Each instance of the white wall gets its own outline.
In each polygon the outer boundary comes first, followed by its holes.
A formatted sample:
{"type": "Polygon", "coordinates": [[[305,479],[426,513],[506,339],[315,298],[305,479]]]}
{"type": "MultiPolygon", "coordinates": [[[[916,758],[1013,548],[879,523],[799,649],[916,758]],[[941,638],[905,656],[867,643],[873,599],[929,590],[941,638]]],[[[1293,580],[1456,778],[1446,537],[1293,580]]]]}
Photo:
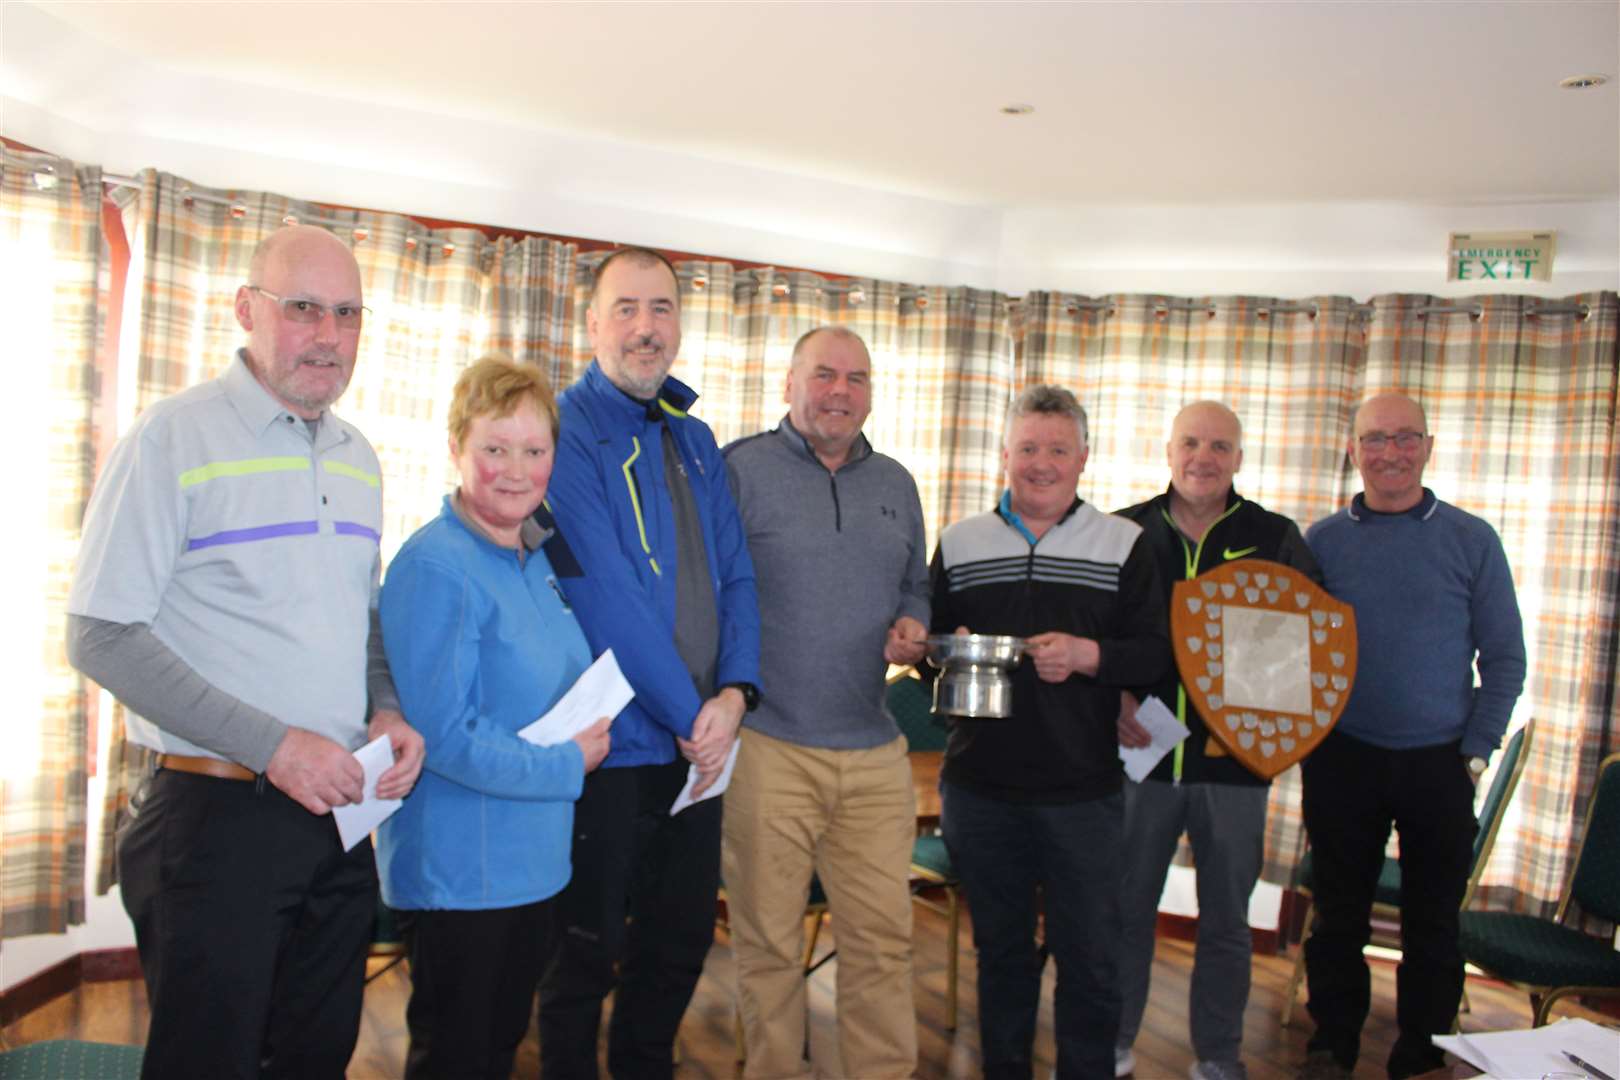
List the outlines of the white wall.
{"type": "MultiPolygon", "coordinates": [[[[121,174],[152,165],[206,186],[271,191],[307,199],[588,238],[637,243],[739,259],[921,284],[977,286],[1019,295],[1038,288],[1078,293],[1151,292],[1190,296],[1240,294],[1292,298],[1336,294],[1363,300],[1388,291],[1455,296],[1498,291],[1554,296],[1620,287],[1620,205],[1613,201],[1561,201],[1465,206],[1383,203],[1335,203],[1241,206],[1105,206],[997,209],[956,205],[623,145],[460,122],[426,139],[407,130],[405,116],[367,132],[373,146],[350,163],[254,149],[283,142],[247,123],[209,143],[174,137],[168,125],[156,132],[95,128],[14,98],[0,98],[8,137],[121,174]],[[1445,247],[1450,231],[1558,230],[1558,248],[1552,282],[1445,282],[1445,247]],[[452,169],[434,165],[445,158],[463,162],[452,169]]],[[[304,106],[317,116],[339,105],[311,98],[304,106]]]]}
{"type": "Polygon", "coordinates": [[[1034,289],[1055,289],[1089,295],[1113,292],[1150,292],[1192,296],[1238,294],[1292,298],[1336,294],[1364,300],[1381,293],[1408,292],[1457,297],[1495,291],[1555,296],[1616,288],[1620,280],[1620,202],[1612,200],[1480,204],[1471,206],[1371,202],[1274,205],[1146,207],[1102,206],[1011,210],[1004,215],[997,287],[1013,295],[1034,289]],[[1558,230],[1552,282],[1445,282],[1445,251],[1449,232],[1558,230]]]}
{"type": "Polygon", "coordinates": [[[1554,281],[1496,287],[1552,295],[1620,287],[1620,207],[1614,199],[1455,206],[1408,203],[1011,207],[965,205],[702,158],[681,152],[290,92],[160,68],[85,35],[30,4],[5,4],[0,73],[0,131],[14,139],[119,173],[154,166],[204,185],[274,191],[299,198],[708,254],[921,284],[970,285],[1019,294],[1036,288],[1088,293],[1146,291],[1185,295],[1236,293],[1286,297],[1341,293],[1360,299],[1391,290],[1463,295],[1484,290],[1477,282],[1444,283],[1444,252],[1449,231],[1559,229],[1554,281]]]}

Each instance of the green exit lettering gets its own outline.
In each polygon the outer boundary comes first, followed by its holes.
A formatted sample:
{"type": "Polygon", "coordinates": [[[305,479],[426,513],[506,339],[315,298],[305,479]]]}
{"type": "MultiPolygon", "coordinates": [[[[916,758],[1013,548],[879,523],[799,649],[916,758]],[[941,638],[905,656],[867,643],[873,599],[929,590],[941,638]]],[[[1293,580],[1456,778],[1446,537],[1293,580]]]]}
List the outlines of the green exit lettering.
{"type": "Polygon", "coordinates": [[[1493,252],[1489,255],[1474,256],[1470,253],[1464,253],[1457,259],[1455,276],[1457,280],[1488,279],[1510,280],[1531,278],[1532,268],[1540,262],[1539,258],[1524,258],[1520,252],[1504,252],[1499,253],[1493,252]],[[1517,258],[1509,257],[1514,255],[1521,255],[1517,258]]]}

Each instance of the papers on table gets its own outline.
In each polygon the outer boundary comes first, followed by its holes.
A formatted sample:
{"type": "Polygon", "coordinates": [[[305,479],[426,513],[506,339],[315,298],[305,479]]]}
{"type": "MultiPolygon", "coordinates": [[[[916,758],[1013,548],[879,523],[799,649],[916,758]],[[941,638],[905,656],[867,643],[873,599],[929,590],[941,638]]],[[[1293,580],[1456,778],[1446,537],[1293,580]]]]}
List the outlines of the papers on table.
{"type": "Polygon", "coordinates": [[[395,761],[389,738],[384,734],[353,753],[364,770],[364,794],[362,803],[334,807],[332,811],[344,850],[349,850],[400,807],[402,800],[377,798],[376,791],[377,780],[395,761]]]}
{"type": "Polygon", "coordinates": [[[733,741],[725,764],[717,780],[700,796],[693,798],[692,791],[697,782],[699,773],[695,765],[689,767],[688,777],[685,784],[671,806],[670,816],[674,816],[694,803],[718,796],[724,792],[729,784],[735,765],[740,747],[740,739],[733,741]]]}
{"type": "Polygon", "coordinates": [[[1620,1080],[1620,1033],[1581,1018],[1566,1018],[1542,1028],[1431,1037],[1435,1045],[1450,1052],[1494,1078],[1540,1077],[1546,1074],[1584,1074],[1591,1077],[1596,1069],[1620,1080]],[[1583,1070],[1564,1055],[1566,1051],[1579,1057],[1593,1068],[1583,1070]]]}
{"type": "Polygon", "coordinates": [[[520,737],[536,745],[547,746],[559,744],[573,738],[604,716],[615,717],[635,696],[618,665],[613,652],[610,648],[594,662],[548,712],[517,732],[520,737]]]}
{"type": "Polygon", "coordinates": [[[1119,747],[1119,755],[1127,775],[1134,781],[1141,782],[1170,750],[1187,738],[1189,731],[1158,698],[1150,695],[1142,701],[1136,714],[1136,719],[1148,732],[1152,739],[1150,745],[1138,748],[1119,747]]]}

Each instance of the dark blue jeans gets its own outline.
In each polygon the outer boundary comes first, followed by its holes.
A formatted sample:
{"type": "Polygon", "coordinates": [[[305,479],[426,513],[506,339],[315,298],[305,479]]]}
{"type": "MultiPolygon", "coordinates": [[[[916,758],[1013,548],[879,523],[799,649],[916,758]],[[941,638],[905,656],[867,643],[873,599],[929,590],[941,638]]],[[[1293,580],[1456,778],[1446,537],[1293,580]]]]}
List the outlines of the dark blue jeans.
{"type": "Polygon", "coordinates": [[[1121,1009],[1117,953],[1121,932],[1119,899],[1124,801],[1119,793],[1086,802],[1052,805],[1014,804],[984,797],[950,784],[942,784],[942,823],[944,836],[968,900],[978,960],[978,991],[983,1068],[986,1080],[1029,1080],[1043,961],[1036,942],[1037,910],[1044,894],[1045,944],[1057,967],[1054,1018],[1058,1080],[1113,1077],[1113,1056],[1121,1009]]]}

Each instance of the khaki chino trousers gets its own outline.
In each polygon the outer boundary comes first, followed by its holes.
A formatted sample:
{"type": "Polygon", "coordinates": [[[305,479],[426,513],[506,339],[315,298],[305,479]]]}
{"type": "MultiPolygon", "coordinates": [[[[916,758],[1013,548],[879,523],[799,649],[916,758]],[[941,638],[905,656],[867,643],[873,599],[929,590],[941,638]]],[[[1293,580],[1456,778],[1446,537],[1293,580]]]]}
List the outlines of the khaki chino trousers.
{"type": "Polygon", "coordinates": [[[915,835],[915,801],[905,738],[866,750],[830,750],[800,746],[745,729],[733,778],[724,798],[722,865],[738,979],[737,993],[746,1046],[746,1078],[805,1077],[807,998],[803,966],[804,916],[812,874],[818,875],[829,900],[837,949],[837,1024],[841,1069],[821,1063],[820,1073],[872,1080],[912,1076],[916,1062],[916,1023],[912,993],[912,910],[908,884],[910,855],[915,835]]]}

